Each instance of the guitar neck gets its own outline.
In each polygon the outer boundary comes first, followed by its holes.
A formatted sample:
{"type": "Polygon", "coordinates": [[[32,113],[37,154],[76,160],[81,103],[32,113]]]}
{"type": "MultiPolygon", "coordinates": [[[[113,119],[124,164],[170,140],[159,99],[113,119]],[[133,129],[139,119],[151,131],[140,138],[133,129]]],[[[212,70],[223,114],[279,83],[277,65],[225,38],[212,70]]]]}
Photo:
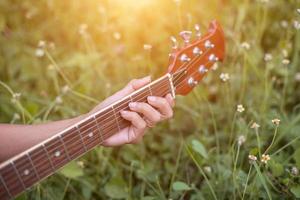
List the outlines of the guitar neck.
{"type": "Polygon", "coordinates": [[[146,102],[148,96],[164,96],[169,93],[174,94],[174,90],[172,78],[168,73],[166,75],[158,79],[107,107],[89,116],[81,121],[62,131],[56,134],[52,137],[5,162],[0,165],[0,199],[11,199],[41,180],[47,177],[71,161],[79,157],[105,141],[108,138],[122,129],[129,126],[131,124],[120,116],[120,110],[128,110],[128,104],[131,102],[146,102]]]}

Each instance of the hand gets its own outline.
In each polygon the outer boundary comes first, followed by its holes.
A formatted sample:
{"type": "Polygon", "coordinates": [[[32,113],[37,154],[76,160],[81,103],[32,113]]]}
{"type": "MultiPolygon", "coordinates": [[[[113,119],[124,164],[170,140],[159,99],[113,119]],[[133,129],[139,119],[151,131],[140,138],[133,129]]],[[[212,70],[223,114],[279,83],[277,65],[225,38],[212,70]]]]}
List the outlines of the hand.
{"type": "MultiPolygon", "coordinates": [[[[143,137],[148,126],[149,127],[153,127],[156,123],[169,118],[173,117],[173,112],[172,108],[174,107],[175,103],[171,95],[169,94],[164,97],[148,96],[147,103],[141,102],[133,102],[129,104],[130,110],[125,110],[120,113],[123,118],[131,122],[130,126],[123,129],[117,133],[106,140],[102,145],[107,146],[116,146],[124,144],[134,143],[138,143],[143,137]]],[[[151,77],[146,77],[141,79],[136,79],[129,82],[127,86],[110,97],[108,98],[98,106],[97,106],[95,110],[105,107],[118,100],[128,95],[138,89],[151,82],[151,77]]]]}

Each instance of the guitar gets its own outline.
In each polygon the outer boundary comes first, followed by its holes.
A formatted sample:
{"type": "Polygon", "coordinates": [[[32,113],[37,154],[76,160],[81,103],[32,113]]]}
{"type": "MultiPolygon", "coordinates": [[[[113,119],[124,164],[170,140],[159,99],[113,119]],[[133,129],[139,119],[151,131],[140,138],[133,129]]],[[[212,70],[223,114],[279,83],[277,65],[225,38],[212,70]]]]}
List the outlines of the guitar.
{"type": "Polygon", "coordinates": [[[53,174],[59,169],[71,161],[83,155],[105,141],[108,138],[131,124],[120,116],[120,111],[128,108],[129,102],[146,102],[149,95],[164,96],[170,92],[175,99],[175,95],[185,95],[189,93],[207,73],[214,63],[224,60],[225,48],[224,34],[219,24],[215,20],[210,24],[207,35],[201,36],[199,25],[195,25],[196,37],[191,43],[192,31],[183,31],[180,34],[183,39],[183,44],[180,48],[179,43],[175,37],[171,37],[172,44],[172,50],[170,54],[168,72],[163,76],[136,91],[99,111],[87,117],[79,122],[56,134],[52,137],[16,156],[0,164],[0,200],[12,199],[38,182],[53,174]]]}

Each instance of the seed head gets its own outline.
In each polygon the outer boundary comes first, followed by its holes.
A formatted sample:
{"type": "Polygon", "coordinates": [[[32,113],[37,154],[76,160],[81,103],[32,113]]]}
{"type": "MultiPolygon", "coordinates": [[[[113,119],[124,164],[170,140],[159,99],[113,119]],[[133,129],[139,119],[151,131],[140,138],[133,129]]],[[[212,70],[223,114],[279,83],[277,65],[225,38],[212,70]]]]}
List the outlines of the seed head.
{"type": "Polygon", "coordinates": [[[268,53],[266,53],[264,57],[264,61],[267,62],[271,61],[273,58],[272,54],[268,53]]]}
{"type": "Polygon", "coordinates": [[[282,59],[282,64],[286,65],[290,64],[290,60],[286,59],[284,59],[283,61],[282,59]]]}
{"type": "Polygon", "coordinates": [[[297,176],[299,173],[299,171],[297,167],[293,166],[291,170],[291,173],[295,176],[297,176]]]}
{"type": "Polygon", "coordinates": [[[256,162],[257,161],[257,157],[253,155],[249,154],[248,157],[250,163],[252,164],[256,162]]]}
{"type": "Polygon", "coordinates": [[[245,143],[246,139],[244,135],[242,135],[238,137],[238,145],[240,146],[245,143]]]}
{"type": "Polygon", "coordinates": [[[249,50],[251,46],[250,45],[249,43],[245,42],[244,41],[241,45],[242,48],[246,50],[249,50]]]}

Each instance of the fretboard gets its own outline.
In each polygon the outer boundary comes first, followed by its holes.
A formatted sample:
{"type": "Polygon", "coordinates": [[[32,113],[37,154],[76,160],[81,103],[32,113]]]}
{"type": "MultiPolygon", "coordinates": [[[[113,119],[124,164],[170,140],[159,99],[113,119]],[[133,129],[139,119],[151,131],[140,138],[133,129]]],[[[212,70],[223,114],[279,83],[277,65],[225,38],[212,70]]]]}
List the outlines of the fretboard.
{"type": "Polygon", "coordinates": [[[164,96],[169,93],[175,94],[172,80],[172,77],[168,74],[160,78],[107,107],[91,115],[63,131],[56,134],[54,136],[5,162],[0,165],[0,199],[10,199],[15,197],[23,191],[29,188],[36,183],[52,174],[71,161],[81,156],[103,142],[112,135],[129,126],[131,124],[120,116],[120,111],[125,110],[129,110],[128,105],[131,102],[146,102],[148,96],[164,96]]]}

